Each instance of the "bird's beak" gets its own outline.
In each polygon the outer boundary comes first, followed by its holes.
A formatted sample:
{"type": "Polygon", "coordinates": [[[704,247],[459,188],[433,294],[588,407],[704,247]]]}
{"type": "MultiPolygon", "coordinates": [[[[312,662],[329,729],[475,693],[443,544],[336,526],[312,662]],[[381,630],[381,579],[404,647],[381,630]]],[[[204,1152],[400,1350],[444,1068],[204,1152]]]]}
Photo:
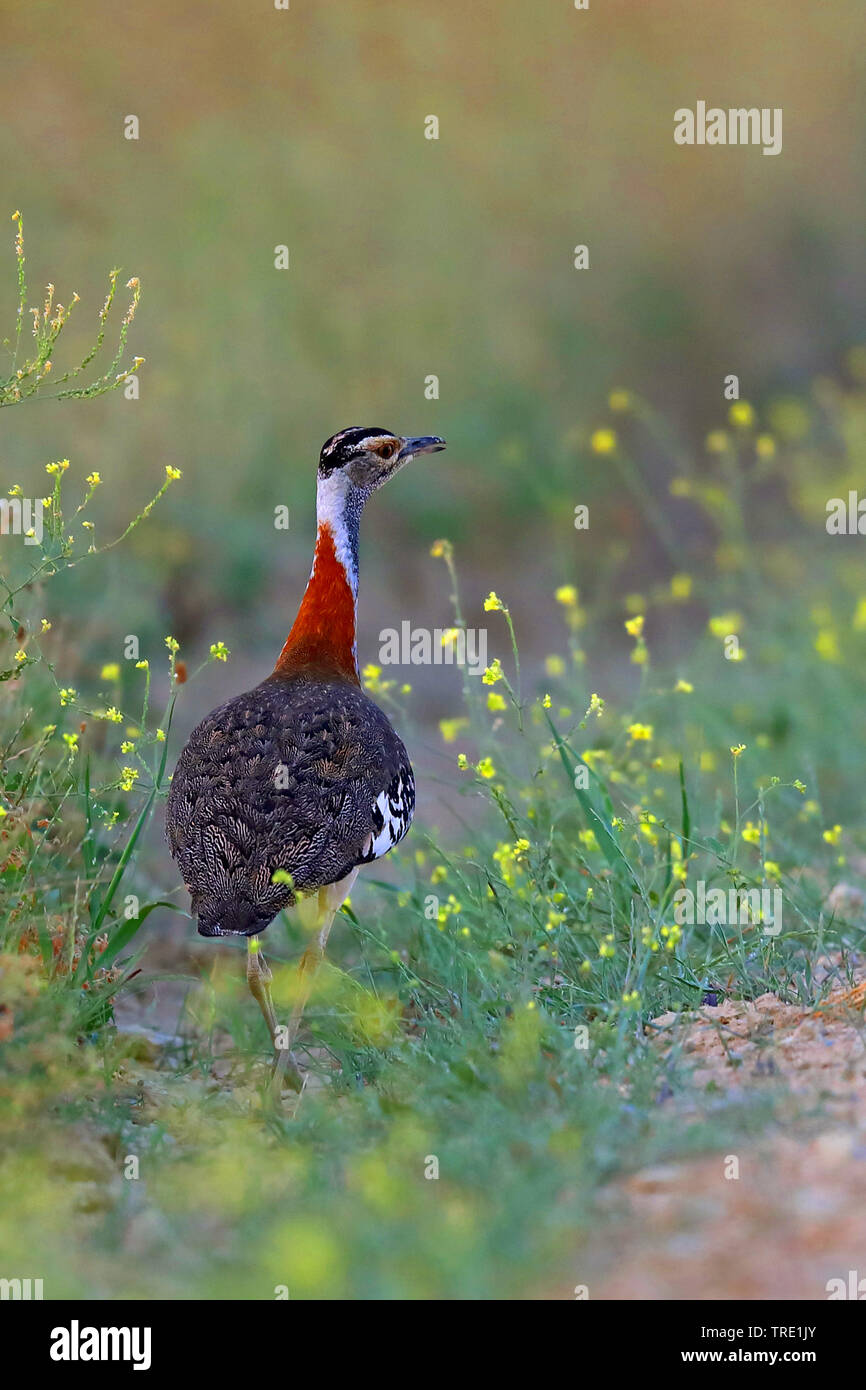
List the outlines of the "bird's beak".
{"type": "Polygon", "coordinates": [[[445,449],[446,445],[444,440],[438,437],[425,436],[419,437],[403,438],[401,449],[397,457],[400,461],[418,454],[436,452],[445,449]]]}

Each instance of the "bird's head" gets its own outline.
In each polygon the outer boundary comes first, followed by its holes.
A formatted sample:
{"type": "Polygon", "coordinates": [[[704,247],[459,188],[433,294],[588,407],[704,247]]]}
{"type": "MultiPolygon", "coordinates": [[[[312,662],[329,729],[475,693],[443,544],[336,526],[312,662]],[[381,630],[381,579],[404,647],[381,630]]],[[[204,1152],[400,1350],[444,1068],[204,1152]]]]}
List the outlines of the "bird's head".
{"type": "Polygon", "coordinates": [[[445,441],[435,436],[401,437],[379,427],[349,427],[332,436],[322,448],[318,470],[319,480],[340,477],[367,496],[379,488],[418,454],[436,452],[445,448],[445,441]]]}

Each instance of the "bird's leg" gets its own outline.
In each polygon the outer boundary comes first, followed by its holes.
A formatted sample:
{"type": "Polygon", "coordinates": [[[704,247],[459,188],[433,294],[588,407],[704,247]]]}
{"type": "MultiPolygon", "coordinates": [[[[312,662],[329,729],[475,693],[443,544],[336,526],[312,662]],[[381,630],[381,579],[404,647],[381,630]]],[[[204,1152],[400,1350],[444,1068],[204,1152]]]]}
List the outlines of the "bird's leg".
{"type": "Polygon", "coordinates": [[[279,1030],[275,1044],[276,1052],[271,1081],[272,1093],[276,1099],[281,1096],[285,1075],[292,1062],[292,1050],[312,988],[316,973],[321,963],[336,909],[329,909],[313,941],[302,956],[298,969],[296,994],[291,1016],[287,1028],[279,1030]]]}
{"type": "Polygon", "coordinates": [[[276,1037],[277,1023],[271,995],[272,974],[261,952],[259,938],[255,936],[248,938],[247,973],[247,980],[250,991],[260,1008],[268,1028],[272,1043],[276,1048],[276,1037]]]}
{"type": "Polygon", "coordinates": [[[261,951],[258,937],[249,938],[247,962],[247,978],[250,991],[259,1005],[268,1028],[275,1052],[274,1065],[275,1072],[279,1062],[281,1076],[288,1070],[293,1084],[300,1090],[301,1078],[291,1053],[282,1051],[278,1034],[278,1025],[273,1005],[271,990],[272,973],[261,951]]]}
{"type": "Polygon", "coordinates": [[[355,868],[350,874],[336,884],[329,885],[319,890],[318,895],[316,925],[316,935],[302,957],[298,969],[296,997],[289,1023],[284,1033],[281,1028],[271,1084],[274,1095],[280,1097],[284,1074],[292,1058],[291,1053],[314,982],[316,974],[322,962],[330,931],[337,911],[348,896],[358,872],[355,868]]]}

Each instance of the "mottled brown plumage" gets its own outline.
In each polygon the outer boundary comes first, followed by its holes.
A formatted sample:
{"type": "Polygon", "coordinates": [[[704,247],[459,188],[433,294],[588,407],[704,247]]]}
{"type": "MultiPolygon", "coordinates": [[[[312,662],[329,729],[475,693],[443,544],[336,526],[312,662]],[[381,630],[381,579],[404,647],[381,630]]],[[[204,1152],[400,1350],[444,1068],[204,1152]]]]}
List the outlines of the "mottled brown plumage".
{"type": "Polygon", "coordinates": [[[296,890],[307,893],[343,879],[351,869],[369,860],[385,821],[383,802],[389,799],[395,832],[388,849],[408,830],[414,806],[414,781],[407,752],[384,714],[355,684],[346,679],[315,678],[302,673],[290,676],[275,675],[212,712],[194,731],[177,764],[168,801],[167,828],[171,850],[187,886],[202,936],[255,935],[295,899],[289,886],[271,882],[277,869],[290,873],[296,890]]]}

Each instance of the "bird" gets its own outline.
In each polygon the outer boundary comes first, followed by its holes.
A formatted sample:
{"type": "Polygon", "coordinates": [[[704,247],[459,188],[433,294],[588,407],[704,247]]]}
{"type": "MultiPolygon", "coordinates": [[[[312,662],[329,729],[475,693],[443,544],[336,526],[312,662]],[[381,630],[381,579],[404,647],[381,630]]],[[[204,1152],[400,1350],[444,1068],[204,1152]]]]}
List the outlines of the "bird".
{"type": "Polygon", "coordinates": [[[297,615],[271,674],[255,687],[212,710],[194,729],[173,772],[166,808],[166,835],[202,937],[247,937],[247,983],[267,1025],[274,1051],[271,1091],[280,1097],[286,1073],[296,1088],[301,1080],[292,1050],[337,911],[348,896],[361,867],[384,856],[405,838],[415,811],[415,779],[408,753],[386,715],[361,688],[356,640],[360,521],[367,500],[415,457],[445,449],[445,440],[436,436],[400,436],[379,427],[348,427],[331,436],[322,447],[317,467],[315,547],[310,575],[297,615]],[[282,910],[295,907],[312,938],[300,961],[292,1012],[287,1026],[278,1023],[271,992],[272,974],[262,953],[259,937],[282,910]]]}

